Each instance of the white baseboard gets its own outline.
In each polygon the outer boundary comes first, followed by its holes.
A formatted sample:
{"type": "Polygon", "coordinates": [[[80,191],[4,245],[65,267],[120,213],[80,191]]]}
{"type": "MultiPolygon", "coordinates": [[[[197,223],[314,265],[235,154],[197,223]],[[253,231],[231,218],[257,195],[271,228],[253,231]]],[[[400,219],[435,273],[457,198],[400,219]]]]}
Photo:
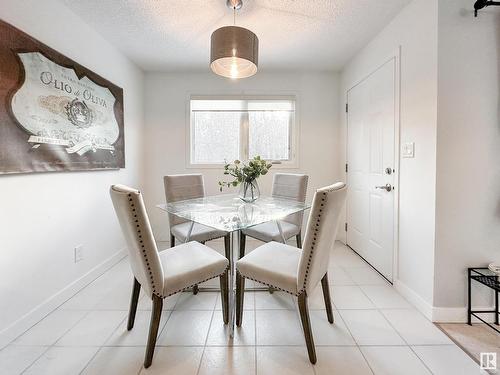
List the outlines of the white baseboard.
{"type": "MultiPolygon", "coordinates": [[[[431,321],[435,323],[467,323],[467,307],[437,307],[433,306],[426,301],[419,295],[406,285],[398,280],[394,280],[394,286],[398,292],[417,308],[421,313],[431,321]]],[[[482,318],[487,322],[492,323],[494,319],[492,314],[482,314],[482,318]]],[[[494,306],[485,306],[487,307],[475,306],[474,310],[493,310],[494,306]]],[[[473,317],[472,322],[475,323],[480,323],[480,321],[473,317]]]]}
{"type": "Polygon", "coordinates": [[[50,313],[74,295],[79,291],[104,273],[126,256],[126,250],[122,249],[116,253],[61,290],[44,301],[0,332],[0,349],[23,333],[50,313]]]}
{"type": "Polygon", "coordinates": [[[395,280],[393,284],[396,290],[419,310],[425,317],[432,321],[433,321],[433,306],[426,301],[418,294],[406,285],[399,280],[395,280]]]}
{"type": "Polygon", "coordinates": [[[467,323],[467,308],[455,308],[433,307],[433,321],[437,323],[467,323]]]}
{"type": "MultiPolygon", "coordinates": [[[[440,323],[467,323],[467,307],[455,307],[451,308],[441,307],[433,307],[433,322],[440,323]]],[[[493,323],[494,319],[493,314],[481,314],[480,317],[489,323],[493,323]]],[[[494,310],[494,306],[475,306],[473,310],[494,310]]],[[[472,323],[482,323],[478,318],[472,317],[472,323]]]]}

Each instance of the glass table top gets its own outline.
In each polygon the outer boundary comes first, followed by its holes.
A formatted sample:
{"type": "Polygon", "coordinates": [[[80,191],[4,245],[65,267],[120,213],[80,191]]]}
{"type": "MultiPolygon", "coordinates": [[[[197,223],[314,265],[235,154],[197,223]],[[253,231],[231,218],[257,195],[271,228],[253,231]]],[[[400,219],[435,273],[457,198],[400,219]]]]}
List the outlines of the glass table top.
{"type": "Polygon", "coordinates": [[[267,222],[280,220],[292,214],[308,209],[310,205],[292,200],[265,196],[262,196],[253,203],[245,203],[236,195],[226,195],[208,196],[206,197],[157,205],[157,207],[167,212],[191,221],[224,231],[231,232],[267,222]]]}

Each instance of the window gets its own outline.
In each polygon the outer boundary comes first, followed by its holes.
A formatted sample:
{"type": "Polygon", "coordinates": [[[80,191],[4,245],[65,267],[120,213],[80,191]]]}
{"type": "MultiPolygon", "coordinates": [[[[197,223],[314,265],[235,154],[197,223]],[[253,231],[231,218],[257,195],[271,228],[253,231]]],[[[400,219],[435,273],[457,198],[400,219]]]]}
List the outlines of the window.
{"type": "Polygon", "coordinates": [[[194,166],[204,166],[219,165],[227,161],[231,162],[236,159],[247,160],[257,155],[267,160],[287,166],[295,166],[295,146],[296,140],[295,117],[295,99],[191,99],[190,106],[190,164],[194,166]]]}

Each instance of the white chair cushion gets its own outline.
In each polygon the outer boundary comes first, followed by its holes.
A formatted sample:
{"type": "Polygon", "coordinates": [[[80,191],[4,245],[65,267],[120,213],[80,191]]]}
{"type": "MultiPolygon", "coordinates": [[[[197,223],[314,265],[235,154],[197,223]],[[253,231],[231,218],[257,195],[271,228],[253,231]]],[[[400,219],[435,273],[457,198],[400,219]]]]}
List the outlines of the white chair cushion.
{"type": "MultiPolygon", "coordinates": [[[[214,239],[223,237],[227,235],[227,232],[219,230],[200,224],[194,223],[193,229],[191,233],[190,240],[201,242],[205,242],[214,239]]],[[[184,223],[175,225],[171,228],[171,232],[179,241],[184,242],[188,234],[192,222],[186,222],[184,223]]]]}
{"type": "Polygon", "coordinates": [[[181,291],[189,287],[220,275],[227,269],[229,262],[225,257],[214,250],[198,242],[193,241],[161,251],[159,254],[164,274],[163,292],[163,296],[168,296],[181,291]]]}
{"type": "Polygon", "coordinates": [[[298,267],[301,255],[301,249],[277,242],[269,242],[248,253],[236,263],[236,267],[239,273],[243,276],[283,290],[295,295],[298,295],[297,286],[298,267]]]}
{"type": "MultiPolygon", "coordinates": [[[[243,234],[255,238],[264,242],[269,242],[273,241],[280,242],[284,242],[280,233],[276,222],[267,222],[243,230],[243,234]]],[[[283,233],[285,239],[287,240],[292,237],[297,235],[300,231],[300,227],[294,224],[290,223],[286,221],[280,221],[280,223],[283,233]]]]}

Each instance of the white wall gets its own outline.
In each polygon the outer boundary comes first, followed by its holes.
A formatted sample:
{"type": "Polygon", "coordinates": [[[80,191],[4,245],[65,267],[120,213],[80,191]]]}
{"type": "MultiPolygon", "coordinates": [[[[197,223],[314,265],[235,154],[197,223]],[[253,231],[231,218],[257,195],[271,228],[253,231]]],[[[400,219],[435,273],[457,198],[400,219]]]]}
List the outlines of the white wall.
{"type": "MultiPolygon", "coordinates": [[[[415,159],[401,159],[400,168],[399,261],[399,269],[395,271],[395,275],[399,275],[396,284],[423,309],[430,309],[433,294],[435,207],[436,140],[437,98],[437,2],[433,0],[414,0],[378,35],[346,65],[341,75],[341,100],[344,105],[347,90],[365,77],[393,55],[401,47],[400,139],[402,144],[406,142],[415,142],[415,159]]],[[[345,146],[346,132],[345,116],[342,116],[342,137],[345,146]]],[[[341,165],[345,164],[345,158],[340,158],[341,165]]],[[[346,156],[344,148],[342,155],[346,156]]]]}
{"type": "MultiPolygon", "coordinates": [[[[443,318],[456,316],[457,321],[465,319],[466,295],[466,267],[484,265],[494,261],[500,262],[500,117],[500,99],[499,95],[500,75],[500,9],[492,7],[480,12],[478,19],[473,17],[471,9],[472,2],[466,0],[439,0],[439,54],[437,182],[436,248],[434,304],[443,318]],[[451,308],[457,308],[456,315],[452,311],[445,312],[451,308]]],[[[484,293],[476,303],[485,306],[489,301],[489,293],[484,293]]]]}
{"type": "Polygon", "coordinates": [[[140,152],[141,140],[140,126],[143,120],[143,74],[111,45],[62,4],[54,0],[1,0],[0,17],[48,45],[120,86],[124,89],[126,169],[114,171],[28,174],[24,175],[0,176],[0,233],[1,243],[0,280],[0,331],[10,326],[0,338],[6,340],[30,320],[18,320],[33,309],[39,307],[30,318],[43,314],[46,300],[124,248],[124,242],[112,208],[108,193],[109,186],[114,183],[137,185],[140,180],[142,156],[140,152]],[[76,265],[73,260],[73,247],[79,244],[84,244],[85,259],[76,265]]]}
{"type": "MultiPolygon", "coordinates": [[[[218,194],[217,181],[223,177],[221,169],[186,169],[186,132],[189,120],[188,107],[188,95],[225,94],[296,94],[298,98],[298,119],[300,131],[299,169],[285,169],[292,173],[304,172],[310,175],[309,184],[308,199],[311,199],[313,189],[335,182],[341,178],[340,168],[334,161],[338,156],[339,143],[338,128],[338,77],[332,73],[303,74],[280,73],[268,74],[260,73],[253,77],[238,81],[233,81],[219,77],[208,72],[196,74],[147,74],[145,85],[145,111],[146,115],[145,148],[145,198],[155,234],[160,241],[169,241],[167,215],[155,208],[156,203],[164,203],[163,176],[167,174],[182,173],[204,173],[207,194],[218,194]]],[[[273,167],[270,174],[262,177],[259,181],[262,192],[269,194],[272,176],[279,169],[273,167]]]]}

